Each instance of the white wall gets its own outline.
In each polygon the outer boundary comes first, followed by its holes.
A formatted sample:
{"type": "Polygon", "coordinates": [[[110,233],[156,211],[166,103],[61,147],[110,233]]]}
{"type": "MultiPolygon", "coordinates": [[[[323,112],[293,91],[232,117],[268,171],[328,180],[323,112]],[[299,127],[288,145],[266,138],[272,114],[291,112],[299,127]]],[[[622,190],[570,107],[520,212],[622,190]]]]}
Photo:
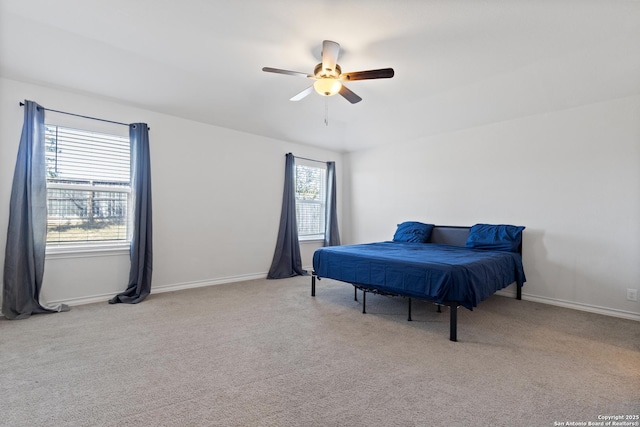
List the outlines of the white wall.
{"type": "MultiPolygon", "coordinates": [[[[164,115],[105,100],[0,78],[0,243],[0,266],[3,266],[11,184],[23,119],[23,109],[17,104],[24,99],[36,101],[45,107],[123,122],[147,122],[151,128],[150,137],[152,170],[154,245],[153,291],[212,284],[266,276],[273,256],[281,209],[285,153],[292,152],[298,156],[335,161],[339,183],[342,175],[342,155],[335,152],[289,143],[164,115]]],[[[77,303],[106,299],[126,287],[129,265],[128,253],[95,256],[48,256],[45,267],[45,277],[41,296],[43,301],[77,303]]],[[[303,266],[310,266],[313,250],[321,245],[315,243],[302,243],[303,266]]],[[[342,191],[338,186],[338,209],[341,217],[342,191]]]]}
{"type": "Polygon", "coordinates": [[[397,223],[408,219],[447,225],[471,225],[482,222],[524,225],[524,265],[528,281],[523,289],[525,297],[539,301],[640,319],[640,303],[626,300],[626,288],[640,289],[640,95],[415,140],[347,155],[345,167],[351,204],[343,225],[348,233],[345,240],[353,243],[391,239],[397,223]]]}
{"type": "MultiPolygon", "coordinates": [[[[0,267],[4,260],[10,189],[23,116],[19,101],[29,98],[47,107],[125,122],[146,121],[150,126],[154,221],[154,291],[225,282],[265,276],[272,258],[281,206],[284,154],[290,151],[299,156],[337,161],[341,234],[346,244],[389,239],[401,220],[420,220],[439,224],[470,225],[479,222],[524,224],[524,262],[528,280],[524,289],[524,298],[640,319],[640,303],[626,301],[626,288],[640,289],[640,106],[640,95],[484,126],[345,155],[311,147],[298,145],[198,123],[100,99],[0,78],[0,267]]],[[[110,254],[101,256],[48,256],[42,295],[45,302],[82,302],[106,299],[126,286],[129,260],[127,254],[110,254]]],[[[310,266],[315,244],[302,244],[303,266],[310,266]]]]}

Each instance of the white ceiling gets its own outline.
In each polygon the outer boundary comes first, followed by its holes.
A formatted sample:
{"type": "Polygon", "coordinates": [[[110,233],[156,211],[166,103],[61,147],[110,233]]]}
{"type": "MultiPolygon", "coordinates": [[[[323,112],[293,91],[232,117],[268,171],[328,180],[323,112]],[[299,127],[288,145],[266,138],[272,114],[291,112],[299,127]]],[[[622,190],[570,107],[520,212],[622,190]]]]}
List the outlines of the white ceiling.
{"type": "Polygon", "coordinates": [[[369,0],[234,0],[0,0],[0,76],[105,97],[146,109],[260,135],[342,151],[350,151],[572,107],[640,93],[640,0],[369,0]],[[287,100],[313,82],[303,78],[261,72],[263,66],[311,73],[319,58],[322,39],[336,40],[344,49],[338,61],[344,71],[394,67],[395,78],[352,82],[347,86],[364,99],[354,106],[339,96],[327,98],[314,94],[296,103],[287,100]],[[325,106],[328,110],[329,126],[324,125],[325,106]]]}

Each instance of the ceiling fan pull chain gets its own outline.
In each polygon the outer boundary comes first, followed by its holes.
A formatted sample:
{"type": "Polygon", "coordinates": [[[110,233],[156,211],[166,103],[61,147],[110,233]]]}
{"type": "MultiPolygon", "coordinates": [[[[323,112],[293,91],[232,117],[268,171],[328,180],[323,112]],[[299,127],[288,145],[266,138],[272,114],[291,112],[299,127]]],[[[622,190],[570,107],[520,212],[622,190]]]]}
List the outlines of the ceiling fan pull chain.
{"type": "Polygon", "coordinates": [[[325,100],[325,116],[324,120],[325,126],[328,126],[329,122],[328,113],[328,97],[326,97],[325,100]]]}

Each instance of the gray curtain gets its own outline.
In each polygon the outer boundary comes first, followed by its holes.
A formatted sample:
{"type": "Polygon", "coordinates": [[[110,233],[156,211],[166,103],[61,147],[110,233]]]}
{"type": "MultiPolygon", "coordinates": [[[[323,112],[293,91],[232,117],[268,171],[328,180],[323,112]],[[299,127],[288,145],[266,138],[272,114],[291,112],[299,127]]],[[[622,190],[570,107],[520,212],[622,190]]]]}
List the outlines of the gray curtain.
{"type": "Polygon", "coordinates": [[[125,291],[112,298],[108,303],[127,303],[134,304],[142,301],[151,293],[152,265],[153,258],[152,247],[152,212],[150,156],[148,126],[144,123],[130,124],[131,158],[131,174],[133,197],[133,219],[134,225],[130,251],[131,266],[128,285],[125,291]]]}
{"type": "Polygon", "coordinates": [[[336,179],[335,162],[327,162],[327,197],[325,223],[324,246],[340,246],[340,239],[338,226],[336,200],[336,179]]]}
{"type": "Polygon", "coordinates": [[[291,277],[299,275],[307,275],[306,271],[302,269],[302,264],[298,236],[296,217],[295,194],[295,159],[292,153],[286,154],[285,169],[285,176],[283,198],[281,216],[275,252],[267,278],[270,279],[277,279],[291,277]]]}
{"type": "Polygon", "coordinates": [[[44,306],[39,301],[44,271],[46,243],[47,202],[46,185],[46,173],[44,131],[44,108],[31,101],[25,101],[24,110],[24,120],[12,186],[3,278],[2,312],[7,319],[20,319],[27,318],[32,314],[65,311],[70,310],[66,305],[44,306]]]}

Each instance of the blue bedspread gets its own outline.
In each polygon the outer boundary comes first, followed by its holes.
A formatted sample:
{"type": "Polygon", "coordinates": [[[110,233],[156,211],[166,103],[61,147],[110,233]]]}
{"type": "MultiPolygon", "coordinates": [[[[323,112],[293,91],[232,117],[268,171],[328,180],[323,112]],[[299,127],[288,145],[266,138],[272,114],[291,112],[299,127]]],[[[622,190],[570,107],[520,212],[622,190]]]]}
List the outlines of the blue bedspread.
{"type": "Polygon", "coordinates": [[[366,244],[326,247],[316,250],[313,257],[313,267],[316,275],[321,278],[329,278],[400,295],[426,299],[440,303],[454,301],[470,310],[482,301],[501,289],[516,281],[520,286],[526,281],[520,253],[471,249],[462,247],[428,243],[379,242],[366,244]]]}

